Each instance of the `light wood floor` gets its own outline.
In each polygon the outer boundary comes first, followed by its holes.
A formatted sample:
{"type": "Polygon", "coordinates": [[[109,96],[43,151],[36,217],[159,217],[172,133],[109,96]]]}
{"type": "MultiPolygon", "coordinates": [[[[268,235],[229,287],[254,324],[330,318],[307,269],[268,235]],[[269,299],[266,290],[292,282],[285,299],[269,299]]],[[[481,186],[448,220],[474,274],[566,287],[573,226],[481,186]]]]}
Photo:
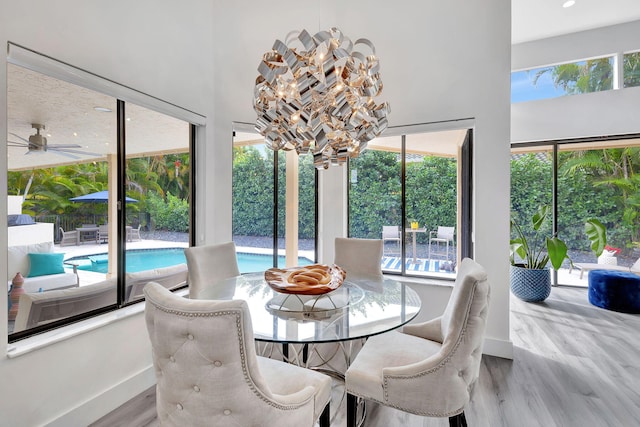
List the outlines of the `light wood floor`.
{"type": "MultiPolygon", "coordinates": [[[[469,426],[478,427],[516,426],[611,427],[640,426],[640,315],[631,315],[600,309],[588,303],[586,288],[554,287],[550,297],[543,303],[525,303],[512,296],[511,306],[511,336],[514,346],[514,360],[509,360],[487,356],[483,357],[480,375],[472,400],[465,412],[469,426]]],[[[125,404],[92,425],[96,427],[109,426],[158,426],[155,411],[155,391],[150,389],[125,404]]],[[[388,408],[368,403],[366,427],[417,427],[448,426],[448,420],[414,416],[388,408]]],[[[341,406],[332,425],[344,426],[344,406],[341,406]]]]}

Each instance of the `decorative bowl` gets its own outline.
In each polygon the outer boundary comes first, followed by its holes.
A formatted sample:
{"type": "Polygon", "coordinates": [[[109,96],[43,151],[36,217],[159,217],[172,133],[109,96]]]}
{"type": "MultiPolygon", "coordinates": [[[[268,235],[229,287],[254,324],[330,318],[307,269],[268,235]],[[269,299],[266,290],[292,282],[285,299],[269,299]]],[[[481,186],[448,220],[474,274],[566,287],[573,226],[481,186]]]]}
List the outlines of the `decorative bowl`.
{"type": "Polygon", "coordinates": [[[266,271],[264,275],[266,281],[271,288],[277,292],[288,294],[311,295],[321,295],[332,291],[341,286],[346,276],[346,272],[337,265],[312,264],[307,266],[295,267],[284,269],[272,268],[266,271]]]}

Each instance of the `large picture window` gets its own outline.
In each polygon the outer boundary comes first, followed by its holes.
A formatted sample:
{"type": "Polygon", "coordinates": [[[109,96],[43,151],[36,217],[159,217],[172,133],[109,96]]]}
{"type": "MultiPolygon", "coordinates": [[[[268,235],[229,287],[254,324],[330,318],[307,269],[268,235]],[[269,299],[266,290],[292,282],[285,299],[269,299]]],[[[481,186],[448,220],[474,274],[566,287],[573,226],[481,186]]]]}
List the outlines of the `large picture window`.
{"type": "MultiPolygon", "coordinates": [[[[635,172],[640,166],[640,139],[630,137],[623,139],[612,137],[605,140],[558,141],[512,144],[511,171],[511,217],[520,224],[528,235],[534,235],[530,219],[541,204],[549,206],[555,214],[553,220],[544,225],[546,236],[555,233],[567,244],[569,260],[565,260],[561,268],[552,274],[552,283],[556,285],[588,286],[588,274],[582,270],[581,264],[597,265],[602,264],[604,268],[612,264],[630,269],[640,257],[640,230],[637,219],[640,214],[640,206],[636,196],[640,190],[635,172]],[[597,257],[585,232],[585,222],[590,219],[598,219],[606,228],[608,254],[597,257]]],[[[543,242],[537,241],[539,247],[543,242]]]]}
{"type": "Polygon", "coordinates": [[[263,137],[251,131],[250,126],[237,124],[233,144],[233,239],[236,245],[240,272],[245,273],[264,270],[271,267],[287,267],[312,264],[316,259],[316,172],[311,154],[298,156],[295,152],[273,151],[266,148],[263,137]]]}
{"type": "Polygon", "coordinates": [[[454,279],[458,260],[471,254],[470,235],[469,205],[465,204],[470,195],[468,183],[470,163],[469,153],[463,149],[471,144],[469,129],[431,132],[373,139],[361,156],[349,161],[349,237],[382,239],[384,244],[382,266],[383,272],[454,279]]]}
{"type": "MultiPolygon", "coordinates": [[[[7,137],[8,241],[9,341],[13,341],[142,300],[142,286],[153,279],[171,289],[186,286],[186,265],[183,251],[191,242],[194,203],[192,193],[193,171],[192,164],[195,127],[190,121],[161,112],[163,102],[139,94],[135,95],[142,103],[120,99],[126,91],[111,87],[118,98],[64,79],[67,65],[55,63],[56,78],[38,70],[54,60],[17,47],[8,64],[8,133],[7,137]],[[153,100],[143,107],[145,99],[153,100]]],[[[84,75],[81,70],[71,69],[68,80],[84,75]]],[[[90,75],[88,81],[105,88],[100,78],[90,75]]]]}

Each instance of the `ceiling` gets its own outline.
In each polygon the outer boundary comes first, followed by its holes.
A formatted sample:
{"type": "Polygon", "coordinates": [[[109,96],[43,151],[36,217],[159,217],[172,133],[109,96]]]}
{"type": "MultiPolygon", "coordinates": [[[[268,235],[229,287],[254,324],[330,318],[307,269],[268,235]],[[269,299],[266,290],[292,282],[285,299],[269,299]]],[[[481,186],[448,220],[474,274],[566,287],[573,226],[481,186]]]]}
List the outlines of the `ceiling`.
{"type": "MultiPolygon", "coordinates": [[[[9,147],[8,152],[8,170],[20,170],[64,164],[104,160],[108,154],[115,154],[116,99],[108,96],[9,64],[8,69],[8,141],[21,142],[13,133],[25,139],[36,133],[31,124],[36,123],[45,125],[44,135],[47,139],[49,146],[57,144],[77,144],[89,154],[71,158],[60,155],[53,151],[25,154],[28,150],[23,147],[9,147]],[[111,112],[98,112],[95,107],[107,107],[111,112]]],[[[636,20],[640,19],[640,0],[576,0],[575,5],[569,8],[562,8],[563,0],[512,0],[512,42],[517,43],[636,20]]],[[[127,157],[187,151],[189,127],[188,123],[127,103],[126,115],[127,119],[127,157]]],[[[453,135],[452,139],[440,137],[439,147],[432,146],[432,150],[453,155],[460,142],[460,135],[453,135]]]]}
{"type": "MultiPolygon", "coordinates": [[[[117,146],[116,137],[116,120],[117,102],[115,98],[8,63],[7,86],[8,135],[7,141],[20,143],[24,141],[14,135],[27,139],[37,131],[31,125],[35,123],[46,126],[41,134],[46,137],[49,149],[59,144],[72,144],[80,146],[73,149],[88,153],[72,158],[50,149],[46,152],[29,152],[26,147],[8,147],[8,170],[21,170],[58,165],[107,160],[107,154],[115,154],[117,146]],[[111,111],[98,111],[95,107],[105,108],[111,111]]],[[[146,156],[189,151],[189,123],[130,103],[126,103],[126,157],[146,156]]]]}
{"type": "Polygon", "coordinates": [[[562,8],[563,3],[567,0],[512,0],[512,44],[555,36],[633,21],[640,19],[640,0],[575,0],[575,4],[568,8],[562,8]]]}

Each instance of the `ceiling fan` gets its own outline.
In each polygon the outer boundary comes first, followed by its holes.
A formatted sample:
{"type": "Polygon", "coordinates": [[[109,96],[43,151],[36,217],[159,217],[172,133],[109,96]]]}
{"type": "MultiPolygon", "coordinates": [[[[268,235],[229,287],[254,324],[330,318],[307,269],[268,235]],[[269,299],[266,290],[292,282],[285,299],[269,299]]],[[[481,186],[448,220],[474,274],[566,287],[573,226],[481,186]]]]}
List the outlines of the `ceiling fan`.
{"type": "Polygon", "coordinates": [[[24,142],[7,141],[9,147],[25,147],[29,150],[24,154],[30,154],[34,152],[49,152],[75,159],[79,159],[79,155],[101,156],[100,154],[79,150],[82,146],[75,144],[47,144],[47,138],[40,134],[40,130],[45,129],[45,125],[41,124],[33,123],[32,128],[36,129],[36,135],[30,135],[28,140],[14,133],[9,133],[24,142]]]}

